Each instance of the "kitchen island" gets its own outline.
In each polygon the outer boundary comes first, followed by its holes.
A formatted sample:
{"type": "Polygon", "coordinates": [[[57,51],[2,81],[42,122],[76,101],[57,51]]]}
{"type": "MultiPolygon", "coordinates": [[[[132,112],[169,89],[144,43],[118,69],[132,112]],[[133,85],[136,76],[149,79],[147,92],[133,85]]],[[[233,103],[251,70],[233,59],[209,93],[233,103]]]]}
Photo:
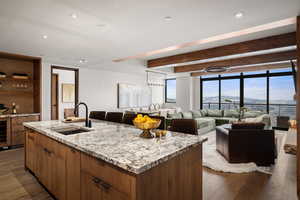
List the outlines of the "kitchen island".
{"type": "Polygon", "coordinates": [[[98,120],[93,122],[93,128],[86,132],[69,135],[62,134],[57,131],[71,126],[82,127],[83,123],[66,124],[58,121],[47,121],[23,123],[26,128],[25,159],[25,168],[32,172],[35,176],[47,189],[50,193],[60,200],[139,200],[202,200],[202,143],[204,139],[197,136],[172,132],[168,132],[166,137],[161,138],[145,139],[139,137],[141,131],[132,126],[98,120]]]}

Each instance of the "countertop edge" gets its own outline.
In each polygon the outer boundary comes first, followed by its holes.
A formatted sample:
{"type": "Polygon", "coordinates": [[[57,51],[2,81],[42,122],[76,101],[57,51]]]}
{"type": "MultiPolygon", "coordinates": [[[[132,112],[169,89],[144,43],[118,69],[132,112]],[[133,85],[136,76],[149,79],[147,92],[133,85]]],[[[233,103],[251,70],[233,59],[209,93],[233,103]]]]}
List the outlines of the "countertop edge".
{"type": "Polygon", "coordinates": [[[18,117],[33,116],[38,116],[42,114],[39,113],[26,113],[22,114],[4,114],[0,115],[0,118],[11,118],[18,117]]]}

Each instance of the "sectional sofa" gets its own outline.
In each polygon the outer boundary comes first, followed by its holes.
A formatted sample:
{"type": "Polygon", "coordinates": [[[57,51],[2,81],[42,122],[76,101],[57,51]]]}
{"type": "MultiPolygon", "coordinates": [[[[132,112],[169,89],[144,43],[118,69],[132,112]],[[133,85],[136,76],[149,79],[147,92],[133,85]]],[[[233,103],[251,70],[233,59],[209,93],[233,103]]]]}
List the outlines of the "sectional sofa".
{"type": "MultiPolygon", "coordinates": [[[[227,123],[231,123],[235,121],[238,121],[239,116],[239,112],[235,110],[220,110],[204,109],[202,110],[196,110],[185,112],[181,112],[173,114],[169,114],[167,118],[167,125],[170,124],[171,119],[192,119],[196,120],[199,134],[204,134],[213,130],[215,130],[217,124],[218,125],[219,125],[227,123]]],[[[271,127],[271,122],[270,115],[262,112],[260,111],[248,111],[243,114],[243,115],[241,120],[245,122],[262,122],[264,123],[266,127],[271,127]]]]}

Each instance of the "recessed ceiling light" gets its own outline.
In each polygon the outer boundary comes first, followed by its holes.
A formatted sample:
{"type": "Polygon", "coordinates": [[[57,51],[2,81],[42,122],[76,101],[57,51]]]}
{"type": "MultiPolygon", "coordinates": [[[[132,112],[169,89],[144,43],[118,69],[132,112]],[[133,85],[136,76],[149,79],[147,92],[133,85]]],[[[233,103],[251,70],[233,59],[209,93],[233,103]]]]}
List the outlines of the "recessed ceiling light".
{"type": "Polygon", "coordinates": [[[170,16],[166,16],[163,18],[167,21],[173,20],[172,19],[172,17],[170,16]]]}
{"type": "Polygon", "coordinates": [[[86,63],[88,61],[84,59],[80,59],[79,62],[82,63],[86,63]]]}
{"type": "Polygon", "coordinates": [[[235,18],[239,19],[242,18],[243,18],[244,14],[242,12],[238,12],[235,14],[235,18]]]}
{"type": "Polygon", "coordinates": [[[73,19],[77,19],[78,16],[74,13],[72,13],[71,16],[73,19]]]}
{"type": "Polygon", "coordinates": [[[44,38],[42,39],[47,39],[49,37],[46,35],[41,36],[44,38]]]}

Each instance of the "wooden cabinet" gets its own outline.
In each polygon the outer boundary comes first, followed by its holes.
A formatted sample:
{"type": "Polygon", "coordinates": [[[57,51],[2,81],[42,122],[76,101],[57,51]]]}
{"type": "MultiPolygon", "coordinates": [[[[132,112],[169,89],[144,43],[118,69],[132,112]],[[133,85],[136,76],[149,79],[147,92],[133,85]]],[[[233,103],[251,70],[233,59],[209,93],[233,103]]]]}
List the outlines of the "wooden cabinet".
{"type": "Polygon", "coordinates": [[[134,179],[133,177],[114,168],[108,164],[103,161],[96,159],[82,153],[81,158],[81,170],[82,174],[81,175],[82,181],[81,185],[82,191],[81,189],[82,199],[95,198],[99,200],[125,200],[130,199],[131,192],[134,179]],[[95,196],[90,196],[90,194],[93,190],[95,192],[95,196]]]}
{"type": "MultiPolygon", "coordinates": [[[[36,133],[36,147],[35,145],[36,154],[35,152],[36,158],[36,168],[30,168],[29,160],[25,162],[27,163],[26,167],[32,170],[41,182],[57,199],[62,200],[66,200],[66,149],[67,147],[47,137],[40,134],[36,133]]],[[[29,140],[30,132],[27,132],[26,137],[26,156],[27,154],[26,160],[28,160],[30,152],[28,144],[30,143],[29,140]]]]}
{"type": "Polygon", "coordinates": [[[65,200],[66,198],[66,151],[67,147],[53,140],[50,140],[50,150],[49,148],[50,153],[50,157],[51,167],[50,171],[52,178],[51,183],[51,187],[52,193],[57,199],[61,200],[65,200]]]}
{"type": "Polygon", "coordinates": [[[36,144],[36,133],[32,131],[28,130],[28,133],[26,135],[26,156],[26,165],[31,171],[35,172],[36,170],[37,153],[36,144]]]}
{"type": "Polygon", "coordinates": [[[11,129],[10,133],[11,137],[11,144],[9,145],[19,145],[24,144],[24,137],[25,129],[23,125],[24,122],[28,122],[37,121],[39,120],[39,116],[38,115],[34,115],[32,116],[12,117],[11,120],[11,129]]]}
{"type": "Polygon", "coordinates": [[[37,158],[36,165],[36,172],[34,172],[42,184],[51,192],[52,192],[51,184],[52,180],[51,171],[52,166],[51,159],[51,152],[49,151],[50,141],[47,137],[40,134],[37,134],[36,138],[37,143],[36,144],[36,156],[37,154],[36,160],[37,158]]]}
{"type": "Polygon", "coordinates": [[[73,149],[46,136],[28,129],[26,132],[25,155],[25,166],[32,171],[42,184],[59,200],[151,200],[156,199],[173,200],[202,199],[202,146],[196,146],[173,158],[140,174],[134,175],[118,168],[102,160],[97,159],[82,152],[73,149]]]}
{"type": "MultiPolygon", "coordinates": [[[[103,161],[92,157],[82,153],[81,156],[81,171],[91,176],[91,179],[99,180],[98,187],[103,190],[103,198],[108,199],[115,197],[114,199],[128,199],[132,193],[132,183],[134,182],[135,178],[115,168],[103,161]]],[[[85,191],[82,191],[83,195],[85,191]]]]}
{"type": "Polygon", "coordinates": [[[81,184],[81,199],[96,200],[129,200],[129,199],[126,195],[121,192],[118,191],[108,183],[105,182],[99,178],[92,175],[86,171],[82,171],[81,176],[82,181],[81,184]]]}
{"type": "Polygon", "coordinates": [[[81,177],[80,172],[81,168],[80,159],[81,153],[78,151],[71,148],[66,148],[66,158],[67,156],[66,163],[66,199],[69,200],[80,200],[80,187],[81,177]]]}
{"type": "Polygon", "coordinates": [[[81,176],[81,199],[96,200],[102,200],[102,190],[99,185],[96,177],[94,177],[87,172],[86,171],[82,171],[81,176]]]}

